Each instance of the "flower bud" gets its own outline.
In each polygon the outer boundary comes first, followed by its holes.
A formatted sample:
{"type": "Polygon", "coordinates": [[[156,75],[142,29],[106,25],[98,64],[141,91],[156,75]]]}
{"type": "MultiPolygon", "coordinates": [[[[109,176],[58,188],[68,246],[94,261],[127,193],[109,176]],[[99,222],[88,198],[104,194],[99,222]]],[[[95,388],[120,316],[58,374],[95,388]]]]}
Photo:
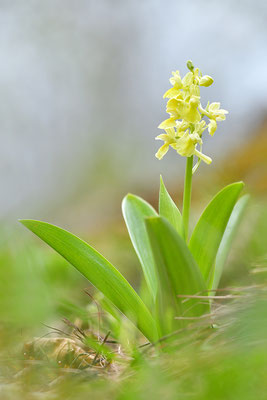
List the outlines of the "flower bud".
{"type": "Polygon", "coordinates": [[[188,60],[187,63],[187,67],[192,73],[194,70],[194,66],[191,60],[188,60]]]}
{"type": "Polygon", "coordinates": [[[213,81],[213,78],[207,75],[206,75],[202,77],[201,77],[199,81],[199,85],[202,86],[208,87],[208,86],[212,85],[213,81]]]}

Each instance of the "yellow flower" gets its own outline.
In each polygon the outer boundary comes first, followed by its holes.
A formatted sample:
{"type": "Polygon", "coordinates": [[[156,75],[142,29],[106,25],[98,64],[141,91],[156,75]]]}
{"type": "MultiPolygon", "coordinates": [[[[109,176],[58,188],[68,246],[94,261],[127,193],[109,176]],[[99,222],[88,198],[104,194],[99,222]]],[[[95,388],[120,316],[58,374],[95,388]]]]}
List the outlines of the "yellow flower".
{"type": "Polygon", "coordinates": [[[199,133],[197,134],[201,137],[203,133],[208,126],[207,126],[205,121],[204,120],[200,120],[202,121],[196,123],[194,127],[194,132],[199,133]]]}
{"type": "Polygon", "coordinates": [[[164,143],[160,148],[156,154],[156,157],[160,160],[167,152],[171,144],[175,143],[176,140],[175,135],[175,129],[173,128],[168,128],[170,129],[165,129],[166,133],[167,134],[161,134],[156,137],[156,140],[163,140],[164,142],[164,143]]]}
{"type": "Polygon", "coordinates": [[[190,134],[188,129],[186,132],[184,132],[183,136],[178,139],[175,144],[172,144],[172,147],[182,156],[191,157],[194,153],[196,144],[201,143],[202,143],[201,138],[196,134],[190,134]]]}
{"type": "Polygon", "coordinates": [[[210,119],[210,121],[208,125],[208,130],[210,135],[213,136],[215,132],[217,129],[217,122],[215,121],[222,121],[226,119],[225,114],[228,114],[228,110],[220,109],[220,103],[218,102],[213,102],[215,103],[208,104],[204,110],[201,106],[199,108],[201,113],[206,116],[210,119]]]}
{"type": "Polygon", "coordinates": [[[225,114],[228,114],[228,111],[223,109],[220,109],[220,104],[219,102],[216,102],[209,104],[206,110],[209,115],[209,118],[215,119],[217,121],[222,121],[226,119],[225,114]]]}
{"type": "Polygon", "coordinates": [[[176,138],[183,136],[183,135],[188,128],[189,128],[190,124],[184,120],[180,121],[178,121],[176,125],[176,138]]]}
{"type": "Polygon", "coordinates": [[[170,145],[178,152],[176,153],[180,154],[182,156],[189,157],[193,155],[195,155],[201,159],[208,164],[212,162],[211,158],[205,155],[201,152],[196,149],[196,145],[198,144],[202,145],[202,141],[198,134],[196,133],[190,134],[188,130],[183,134],[183,136],[176,141],[176,143],[170,145]]]}
{"type": "Polygon", "coordinates": [[[180,100],[180,99],[176,100],[178,104],[177,108],[181,118],[187,121],[187,122],[194,123],[198,122],[201,120],[201,116],[199,112],[198,111],[198,107],[200,103],[200,98],[196,96],[191,96],[191,97],[188,103],[184,100],[180,100]]]}

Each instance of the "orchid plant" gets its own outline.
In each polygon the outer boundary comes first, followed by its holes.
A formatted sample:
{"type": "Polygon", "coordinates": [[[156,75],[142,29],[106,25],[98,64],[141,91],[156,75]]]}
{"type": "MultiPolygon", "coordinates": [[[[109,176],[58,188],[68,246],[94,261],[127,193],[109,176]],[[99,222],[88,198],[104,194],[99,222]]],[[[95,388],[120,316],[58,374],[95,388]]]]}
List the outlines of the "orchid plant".
{"type": "Polygon", "coordinates": [[[189,223],[191,196],[192,175],[203,161],[209,165],[212,161],[210,157],[202,153],[203,137],[206,129],[212,136],[216,130],[218,121],[224,120],[227,111],[220,108],[220,103],[209,103],[203,109],[200,99],[200,86],[209,87],[214,81],[209,75],[204,75],[189,61],[187,65],[189,71],[182,80],[179,71],[173,72],[170,81],[172,86],[163,96],[168,99],[167,108],[170,117],[158,126],[166,132],[156,137],[164,142],[155,156],[161,160],[171,146],[180,155],[187,158],[182,214],[169,194],[161,177],[160,183],[158,212],[142,198],[129,194],[123,199],[122,206],[123,216],[134,248],[141,265],[148,292],[145,300],[134,290],[130,284],[116,268],[96,250],[73,234],[49,223],[33,220],[20,220],[24,225],[60,254],[81,273],[102,293],[112,306],[108,307],[108,311],[119,318],[117,310],[128,318],[152,344],[161,337],[185,326],[188,320],[208,315],[211,306],[208,294],[217,289],[226,259],[248,200],[248,194],[238,199],[243,186],[242,182],[233,183],[223,188],[206,207],[189,237],[189,223]],[[199,300],[197,295],[206,296],[207,301],[199,300]],[[194,157],[197,161],[193,167],[194,157]]]}

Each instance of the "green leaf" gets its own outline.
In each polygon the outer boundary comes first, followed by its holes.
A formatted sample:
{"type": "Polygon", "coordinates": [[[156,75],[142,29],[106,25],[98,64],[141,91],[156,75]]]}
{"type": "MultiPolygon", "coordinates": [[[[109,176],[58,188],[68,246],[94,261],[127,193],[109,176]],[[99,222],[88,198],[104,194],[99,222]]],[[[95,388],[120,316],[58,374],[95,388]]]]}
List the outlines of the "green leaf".
{"type": "Polygon", "coordinates": [[[122,206],[122,212],[133,246],[140,261],[147,284],[153,299],[156,297],[157,285],[157,276],[155,270],[154,260],[148,236],[145,224],[145,218],[158,215],[151,205],[139,197],[131,194],[129,194],[123,199],[122,206]]]}
{"type": "Polygon", "coordinates": [[[189,248],[195,259],[202,273],[208,287],[213,275],[213,269],[217,252],[221,242],[224,232],[233,209],[241,190],[244,185],[242,182],[238,182],[229,185],[222,189],[212,200],[208,205],[201,216],[194,230],[189,243],[189,248]]]}
{"type": "Polygon", "coordinates": [[[234,238],[236,234],[244,213],[248,203],[250,196],[246,195],[239,199],[234,207],[226,228],[219,248],[217,254],[215,263],[214,278],[212,284],[212,289],[215,290],[218,288],[219,283],[223,270],[226,261],[231,248],[232,243],[234,238]]]}
{"type": "Polygon", "coordinates": [[[121,314],[111,301],[105,296],[104,297],[103,293],[99,292],[97,296],[95,298],[96,302],[100,305],[101,308],[109,314],[116,320],[119,322],[121,321],[121,314]]]}
{"type": "Polygon", "coordinates": [[[156,329],[153,318],[141,299],[127,281],[114,266],[95,250],[85,242],[74,235],[56,226],[44,222],[33,220],[21,220],[20,222],[39,237],[67,260],[99,290],[124,314],[130,319],[149,340],[154,341],[156,329]]]}
{"type": "Polygon", "coordinates": [[[182,218],[181,213],[169,194],[165,186],[161,175],[160,178],[160,182],[159,205],[159,215],[165,217],[181,236],[184,238],[184,230],[182,218]]]}
{"type": "Polygon", "coordinates": [[[159,280],[159,285],[157,298],[158,314],[157,322],[160,327],[160,333],[163,334],[170,332],[181,325],[181,320],[175,321],[176,316],[193,317],[202,315],[209,312],[209,304],[203,304],[197,299],[187,299],[176,296],[179,295],[187,295],[206,294],[206,285],[199,269],[185,242],[180,236],[169,222],[163,217],[151,217],[146,219],[146,224],[156,264],[159,280]]]}

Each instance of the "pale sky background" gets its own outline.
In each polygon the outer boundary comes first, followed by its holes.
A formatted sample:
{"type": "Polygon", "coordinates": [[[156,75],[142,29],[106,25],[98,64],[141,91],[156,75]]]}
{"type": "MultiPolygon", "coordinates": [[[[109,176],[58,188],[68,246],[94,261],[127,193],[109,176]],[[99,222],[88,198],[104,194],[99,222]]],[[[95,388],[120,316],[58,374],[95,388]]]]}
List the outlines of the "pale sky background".
{"type": "MultiPolygon", "coordinates": [[[[182,73],[186,72],[185,63],[189,58],[206,74],[213,76],[215,82],[212,88],[202,88],[203,100],[219,101],[230,113],[213,138],[209,138],[204,146],[204,152],[219,160],[229,148],[238,148],[250,131],[266,115],[267,95],[267,4],[265,0],[241,1],[180,1],[146,0],[142,1],[118,0],[46,0],[8,1],[0,0],[0,94],[0,127],[1,131],[0,164],[1,193],[0,200],[0,217],[13,221],[20,217],[41,217],[53,209],[60,208],[76,196],[102,195],[102,201],[132,191],[157,185],[160,172],[170,181],[181,178],[184,160],[171,151],[160,163],[154,156],[159,144],[154,139],[159,132],[156,127],[167,116],[162,95],[169,86],[168,80],[172,70],[179,69],[182,73]]],[[[205,173],[205,165],[199,173],[205,173]]]]}

